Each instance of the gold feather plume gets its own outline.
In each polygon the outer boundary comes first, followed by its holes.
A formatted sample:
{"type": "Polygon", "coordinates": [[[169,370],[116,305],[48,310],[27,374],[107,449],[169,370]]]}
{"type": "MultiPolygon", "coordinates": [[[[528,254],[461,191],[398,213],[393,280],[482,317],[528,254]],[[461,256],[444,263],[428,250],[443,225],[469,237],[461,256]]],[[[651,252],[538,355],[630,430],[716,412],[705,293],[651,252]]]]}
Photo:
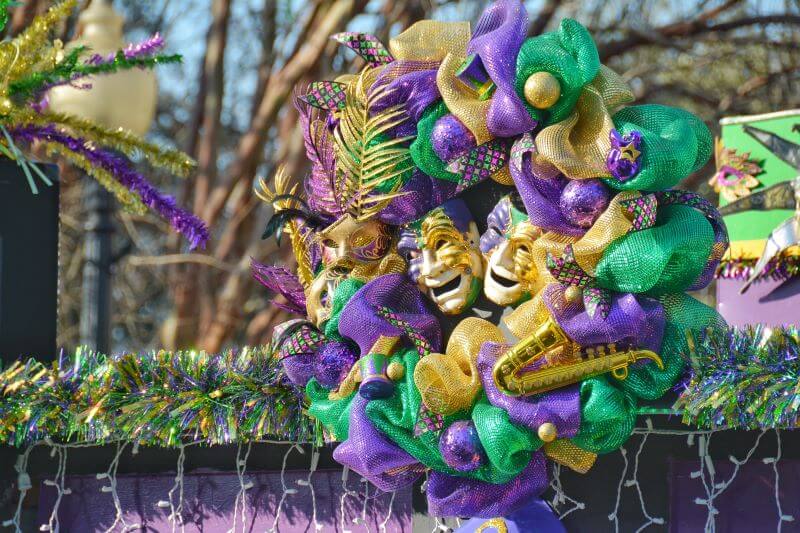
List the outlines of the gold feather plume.
{"type": "MultiPolygon", "coordinates": [[[[259,177],[259,185],[254,192],[263,201],[271,205],[277,214],[280,210],[303,207],[297,194],[299,185],[295,183],[292,187],[289,186],[290,177],[282,165],[277,171],[274,178],[274,190],[270,189],[263,177],[259,177]],[[283,197],[276,200],[279,196],[283,197]]],[[[290,237],[293,253],[297,261],[297,275],[303,287],[307,289],[313,281],[314,277],[312,269],[311,254],[308,244],[309,232],[303,232],[298,219],[292,219],[286,223],[285,229],[290,237]]]]}
{"type": "Polygon", "coordinates": [[[335,113],[338,123],[334,131],[334,143],[336,158],[336,195],[344,211],[361,221],[371,218],[387,205],[391,200],[403,194],[398,191],[402,183],[401,176],[413,168],[413,162],[407,145],[414,137],[388,138],[385,133],[405,121],[407,116],[403,105],[395,105],[379,112],[374,111],[374,106],[390,93],[386,85],[374,86],[380,68],[367,68],[348,83],[345,94],[345,106],[335,113]]]}

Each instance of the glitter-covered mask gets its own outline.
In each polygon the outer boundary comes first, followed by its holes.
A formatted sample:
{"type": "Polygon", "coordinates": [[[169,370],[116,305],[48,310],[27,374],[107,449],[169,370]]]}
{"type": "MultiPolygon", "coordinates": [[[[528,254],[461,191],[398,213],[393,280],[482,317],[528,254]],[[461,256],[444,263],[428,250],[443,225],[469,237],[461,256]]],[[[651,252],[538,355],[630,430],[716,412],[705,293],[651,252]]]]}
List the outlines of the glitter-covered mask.
{"type": "Polygon", "coordinates": [[[323,268],[317,275],[309,287],[306,295],[308,316],[318,326],[330,317],[333,295],[339,283],[358,268],[360,278],[370,278],[373,265],[377,271],[379,263],[391,250],[393,241],[391,227],[376,220],[358,221],[349,215],[345,215],[334,223],[317,233],[316,238],[322,251],[323,268]]]}
{"type": "Polygon", "coordinates": [[[479,233],[471,214],[462,200],[450,200],[421,219],[405,227],[401,233],[398,251],[409,263],[409,275],[445,314],[459,314],[472,305],[480,292],[483,276],[483,265],[479,247],[479,233]]]}
{"type": "Polygon", "coordinates": [[[502,198],[487,218],[488,227],[480,238],[480,248],[486,262],[486,274],[484,282],[484,293],[489,300],[499,305],[514,305],[530,296],[538,278],[538,273],[533,260],[532,251],[535,240],[541,235],[541,230],[530,223],[527,214],[515,204],[510,195],[502,198]]]}

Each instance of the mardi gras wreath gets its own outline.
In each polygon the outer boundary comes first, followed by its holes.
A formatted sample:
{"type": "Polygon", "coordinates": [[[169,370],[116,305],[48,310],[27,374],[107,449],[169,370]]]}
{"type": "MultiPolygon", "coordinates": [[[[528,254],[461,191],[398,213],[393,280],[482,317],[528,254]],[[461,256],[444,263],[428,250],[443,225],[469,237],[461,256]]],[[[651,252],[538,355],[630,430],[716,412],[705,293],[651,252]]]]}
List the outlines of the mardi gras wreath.
{"type": "Polygon", "coordinates": [[[697,194],[671,188],[705,164],[713,150],[712,136],[701,120],[684,110],[658,105],[631,105],[633,93],[621,77],[601,63],[591,35],[577,21],[565,19],[555,31],[526,39],[527,15],[520,1],[502,0],[490,5],[477,23],[419,21],[384,45],[372,35],[348,32],[333,37],[367,61],[361,72],[311,84],[296,95],[311,171],[301,190],[282,172],[257,192],[276,209],[264,237],[288,235],[297,261],[296,271],[254,263],[255,277],[285,297],[278,304],[301,316],[276,327],[273,343],[286,372],[331,440],[340,441],[333,457],[384,490],[396,490],[426,473],[429,513],[442,516],[507,516],[546,489],[548,460],[586,473],[599,455],[618,449],[632,433],[639,402],[661,398],[675,384],[685,367],[686,329],[723,325],[718,313],[684,293],[707,286],[729,242],[718,211],[697,194]]]}

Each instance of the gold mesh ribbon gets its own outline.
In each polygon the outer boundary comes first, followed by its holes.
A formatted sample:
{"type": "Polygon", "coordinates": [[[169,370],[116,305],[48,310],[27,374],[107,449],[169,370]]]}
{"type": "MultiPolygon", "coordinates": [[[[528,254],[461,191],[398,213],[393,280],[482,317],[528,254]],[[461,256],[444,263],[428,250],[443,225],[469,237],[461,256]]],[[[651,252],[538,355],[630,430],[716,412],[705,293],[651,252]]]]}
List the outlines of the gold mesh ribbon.
{"type": "Polygon", "coordinates": [[[537,153],[533,156],[537,164],[552,163],[567,176],[574,179],[602,177],[610,176],[606,166],[606,156],[611,147],[609,137],[610,130],[614,127],[610,112],[625,103],[633,100],[633,95],[625,82],[615,73],[607,68],[602,68],[593,82],[584,88],[571,115],[563,121],[543,129],[536,138],[537,153]]]}
{"type": "Polygon", "coordinates": [[[445,354],[431,354],[421,359],[416,366],[414,373],[414,381],[422,397],[422,401],[429,410],[436,413],[447,415],[470,408],[481,389],[480,377],[477,368],[477,357],[483,343],[488,342],[502,343],[505,339],[498,327],[488,321],[475,317],[469,317],[459,323],[450,336],[445,354]]]}
{"type": "MultiPolygon", "coordinates": [[[[550,312],[542,298],[543,291],[539,291],[532,299],[520,305],[502,320],[515,338],[520,339],[527,337],[550,318],[550,312]]],[[[545,354],[545,366],[553,366],[573,362],[576,356],[573,346],[567,346],[553,349],[545,354]]]]}
{"type": "Polygon", "coordinates": [[[428,20],[424,20],[415,23],[390,41],[388,47],[393,56],[397,60],[432,61],[441,62],[451,51],[464,55],[471,35],[470,24],[466,22],[443,22],[428,20]]]}
{"type": "Polygon", "coordinates": [[[553,461],[559,464],[566,466],[576,472],[583,474],[587,473],[593,465],[597,457],[596,453],[590,452],[582,449],[567,439],[558,439],[552,442],[544,444],[543,449],[546,456],[553,461]]]}
{"type": "Polygon", "coordinates": [[[365,263],[358,263],[348,276],[365,283],[375,278],[389,274],[405,273],[407,270],[407,265],[404,259],[395,252],[391,252],[377,262],[365,263]]]}
{"type": "Polygon", "coordinates": [[[458,118],[472,133],[479,145],[491,140],[493,136],[489,133],[487,126],[487,117],[491,99],[479,100],[474,91],[465,86],[456,76],[456,72],[466,59],[466,47],[447,55],[442,62],[437,73],[437,84],[443,100],[452,114],[458,118]]]}
{"type": "Polygon", "coordinates": [[[507,164],[499,170],[491,175],[491,179],[498,183],[502,185],[510,186],[515,185],[509,169],[509,165],[507,164]]]}

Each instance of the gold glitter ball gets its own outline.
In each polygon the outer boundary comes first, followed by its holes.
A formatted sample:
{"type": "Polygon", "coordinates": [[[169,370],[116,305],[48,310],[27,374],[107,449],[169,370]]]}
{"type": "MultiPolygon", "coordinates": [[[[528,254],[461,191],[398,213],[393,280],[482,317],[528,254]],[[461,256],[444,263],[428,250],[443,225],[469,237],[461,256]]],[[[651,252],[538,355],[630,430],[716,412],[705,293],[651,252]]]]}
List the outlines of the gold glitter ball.
{"type": "Polygon", "coordinates": [[[13,109],[13,105],[10,99],[6,97],[2,97],[0,100],[0,115],[5,116],[9,115],[13,109]]]}
{"type": "Polygon", "coordinates": [[[387,376],[393,381],[399,381],[404,377],[405,373],[405,366],[400,363],[395,361],[389,364],[387,370],[387,376]]]}
{"type": "Polygon", "coordinates": [[[524,94],[527,101],[534,107],[538,109],[547,109],[554,105],[560,97],[561,93],[561,89],[559,81],[551,74],[547,72],[537,72],[528,77],[524,86],[524,94]]]}
{"type": "Polygon", "coordinates": [[[554,441],[557,437],[557,428],[553,423],[547,422],[540,425],[537,430],[537,434],[540,439],[544,442],[548,443],[554,441]]]}
{"type": "Polygon", "coordinates": [[[578,287],[573,285],[569,285],[571,286],[567,287],[564,293],[565,299],[570,303],[574,303],[578,301],[582,296],[582,290],[578,287]]]}

